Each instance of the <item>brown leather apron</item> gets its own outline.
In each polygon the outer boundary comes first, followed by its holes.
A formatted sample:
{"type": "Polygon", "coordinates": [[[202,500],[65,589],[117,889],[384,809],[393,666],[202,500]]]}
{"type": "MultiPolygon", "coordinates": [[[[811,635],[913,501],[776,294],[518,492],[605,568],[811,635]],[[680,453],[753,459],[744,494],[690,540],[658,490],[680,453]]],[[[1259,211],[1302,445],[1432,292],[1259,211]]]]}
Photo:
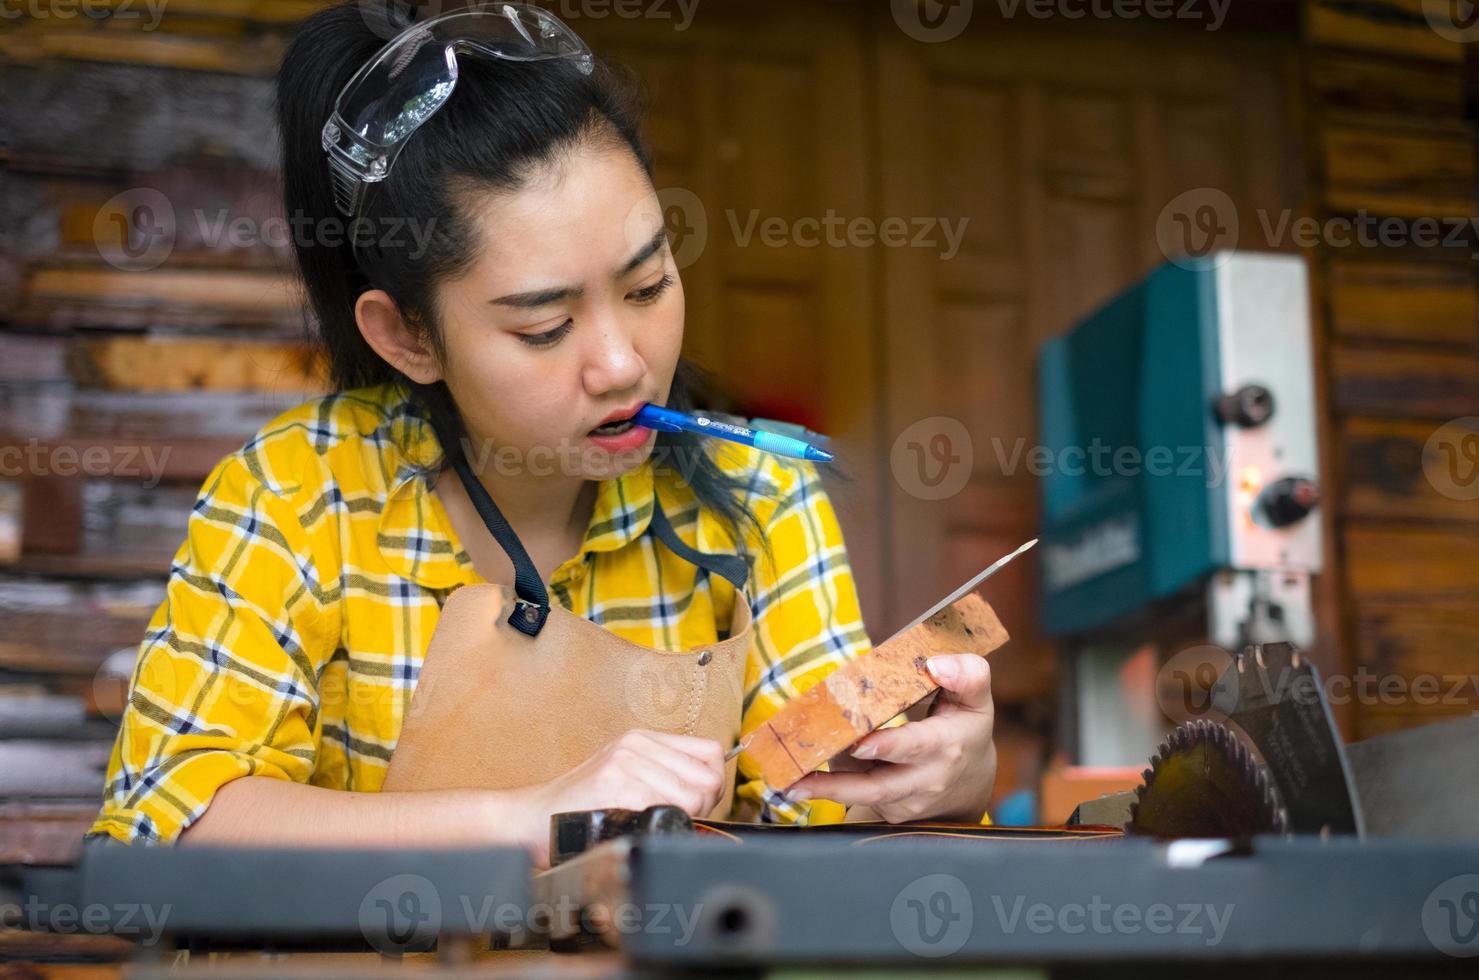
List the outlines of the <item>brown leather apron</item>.
{"type": "MultiPolygon", "coordinates": [[[[547,781],[563,774],[624,733],[637,728],[714,739],[727,749],[739,736],[744,675],[752,630],[746,563],[740,556],[702,553],[682,542],[664,515],[654,486],[651,531],[663,545],[701,569],[729,580],[736,588],[732,621],[716,643],[686,651],[666,651],[636,644],[549,601],[547,590],[521,543],[460,453],[454,453],[454,466],[487,527],[512,560],[516,574],[515,589],[489,583],[460,587],[448,597],[432,637],[390,763],[383,791],[471,788],[505,789],[547,781]]],[[[710,817],[721,820],[731,812],[737,762],[727,763],[727,790],[710,817]]],[[[442,438],[443,446],[460,444],[442,438]]]]}

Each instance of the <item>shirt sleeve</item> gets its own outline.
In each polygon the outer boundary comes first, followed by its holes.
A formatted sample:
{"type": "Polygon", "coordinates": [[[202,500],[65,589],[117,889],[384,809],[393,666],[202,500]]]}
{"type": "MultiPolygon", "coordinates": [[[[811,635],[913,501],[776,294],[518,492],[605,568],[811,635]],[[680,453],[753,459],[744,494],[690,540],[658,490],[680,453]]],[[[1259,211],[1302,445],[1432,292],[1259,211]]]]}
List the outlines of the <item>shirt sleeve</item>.
{"type": "Polygon", "coordinates": [[[318,708],[317,674],[335,642],[304,529],[290,501],[261,482],[247,456],[240,452],[224,459],[207,479],[192,512],[186,540],[174,558],[164,601],[149,622],[130,683],[129,696],[109,763],[101,811],[89,833],[128,842],[169,843],[202,814],[222,784],[249,774],[307,783],[315,763],[318,708]]]}
{"type": "MultiPolygon", "coordinates": [[[[774,562],[757,548],[752,562],[751,593],[754,633],[746,668],[741,734],[747,734],[767,720],[785,703],[808,689],[847,661],[870,652],[872,646],[863,624],[856,587],[836,514],[813,462],[789,461],[774,463],[781,476],[776,492],[779,500],[765,526],[774,562]]],[[[738,763],[736,812],[757,813],[759,821],[809,824],[839,822],[845,817],[845,806],[830,800],[788,801],[764,785],[750,756],[741,753],[738,763]]]]}

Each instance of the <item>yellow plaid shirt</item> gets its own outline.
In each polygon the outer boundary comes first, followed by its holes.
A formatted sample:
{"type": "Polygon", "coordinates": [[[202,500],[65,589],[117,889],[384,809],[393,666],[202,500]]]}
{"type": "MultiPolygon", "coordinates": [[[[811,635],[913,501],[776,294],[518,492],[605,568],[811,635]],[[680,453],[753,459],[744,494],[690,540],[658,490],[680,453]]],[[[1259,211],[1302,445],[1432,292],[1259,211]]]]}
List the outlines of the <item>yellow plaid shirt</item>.
{"type": "MultiPolygon", "coordinates": [[[[380,790],[443,601],[461,585],[481,582],[428,481],[442,455],[435,437],[398,387],[385,386],[344,392],[307,403],[277,418],[209,474],[192,512],[187,539],[174,558],[165,599],[147,626],[108,770],[101,812],[90,832],[126,841],[171,842],[204,811],[218,788],[238,776],[259,775],[355,792],[380,790]]],[[[752,546],[749,588],[755,625],[743,693],[742,732],[749,731],[845,661],[871,650],[838,522],[814,466],[724,442],[715,457],[723,470],[748,480],[747,500],[767,532],[775,562],[752,546]]],[[[716,623],[729,624],[736,592],[724,578],[703,574],[648,534],[654,491],[680,538],[702,551],[735,552],[733,540],[680,479],[647,464],[601,485],[581,552],[560,565],[548,584],[554,602],[635,642],[672,651],[716,643],[716,623]]],[[[816,823],[841,821],[844,808],[832,801],[789,802],[767,790],[743,755],[735,803],[766,821],[816,823]]]]}

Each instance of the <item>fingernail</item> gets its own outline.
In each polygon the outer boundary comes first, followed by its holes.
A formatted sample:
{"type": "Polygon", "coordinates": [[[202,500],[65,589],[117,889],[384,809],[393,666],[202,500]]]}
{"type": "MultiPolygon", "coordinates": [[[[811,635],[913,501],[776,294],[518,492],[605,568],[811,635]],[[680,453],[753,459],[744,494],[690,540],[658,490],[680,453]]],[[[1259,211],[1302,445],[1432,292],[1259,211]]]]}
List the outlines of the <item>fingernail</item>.
{"type": "Polygon", "coordinates": [[[810,799],[810,794],[805,788],[793,788],[785,794],[788,798],[794,801],[805,801],[810,799]]]}
{"type": "Polygon", "coordinates": [[[851,752],[853,758],[864,760],[869,760],[875,758],[876,754],[876,746],[869,744],[863,744],[854,748],[851,752]]]}
{"type": "Polygon", "coordinates": [[[958,672],[958,668],[955,662],[947,657],[938,656],[927,659],[927,667],[932,675],[938,680],[945,681],[955,680],[958,672]]]}

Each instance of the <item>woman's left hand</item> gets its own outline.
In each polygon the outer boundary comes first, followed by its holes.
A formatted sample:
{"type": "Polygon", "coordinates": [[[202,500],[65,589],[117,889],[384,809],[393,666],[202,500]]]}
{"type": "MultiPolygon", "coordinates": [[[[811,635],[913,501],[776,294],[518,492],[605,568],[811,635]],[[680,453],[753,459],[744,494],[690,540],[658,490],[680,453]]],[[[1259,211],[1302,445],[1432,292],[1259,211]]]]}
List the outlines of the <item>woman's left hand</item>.
{"type": "Polygon", "coordinates": [[[995,779],[997,759],[992,737],[994,716],[989,667],[985,658],[972,654],[931,656],[926,666],[941,689],[926,718],[869,734],[853,746],[850,752],[833,760],[830,772],[813,772],[799,781],[785,794],[793,799],[825,798],[851,806],[864,804],[890,823],[928,819],[977,823],[986,811],[995,779]]]}

